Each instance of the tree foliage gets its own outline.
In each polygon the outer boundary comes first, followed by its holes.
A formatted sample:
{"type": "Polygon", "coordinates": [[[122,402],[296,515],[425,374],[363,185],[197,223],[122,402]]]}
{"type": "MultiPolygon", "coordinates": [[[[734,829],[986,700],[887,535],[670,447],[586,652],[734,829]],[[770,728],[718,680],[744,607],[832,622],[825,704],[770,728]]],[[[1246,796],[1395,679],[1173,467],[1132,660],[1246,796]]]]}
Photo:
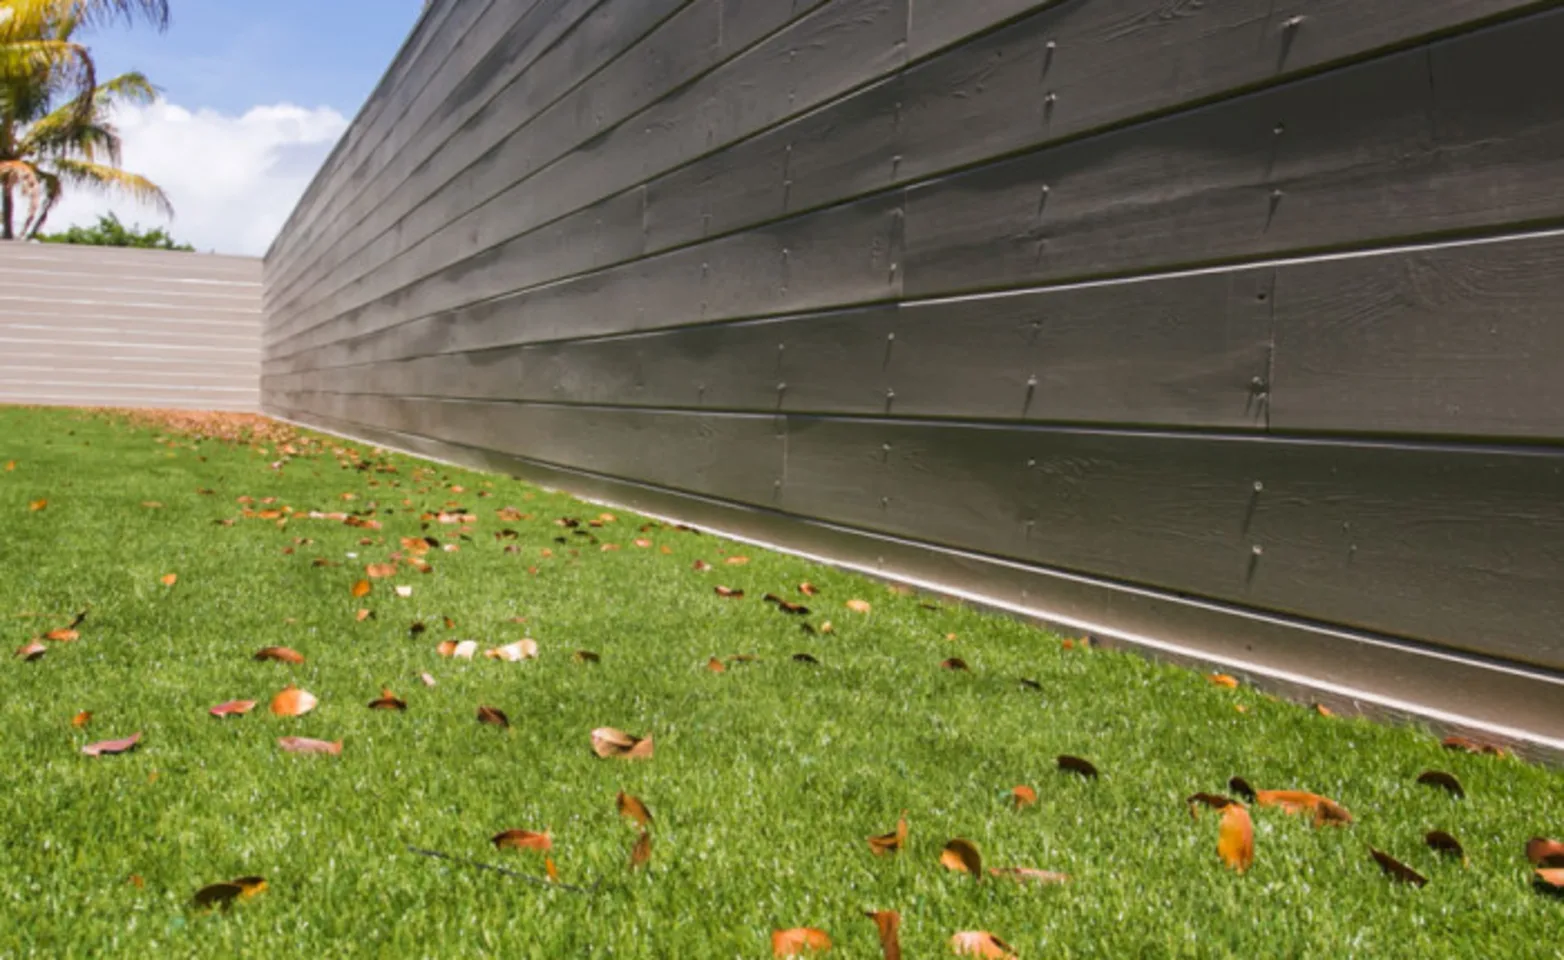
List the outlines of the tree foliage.
{"type": "Polygon", "coordinates": [[[56,243],[188,251],[195,249],[192,245],[177,243],[164,228],[143,228],[138,224],[125,226],[114,213],[100,216],[96,224],[89,227],[73,226],[62,232],[38,235],[37,239],[49,243],[56,243]]]}

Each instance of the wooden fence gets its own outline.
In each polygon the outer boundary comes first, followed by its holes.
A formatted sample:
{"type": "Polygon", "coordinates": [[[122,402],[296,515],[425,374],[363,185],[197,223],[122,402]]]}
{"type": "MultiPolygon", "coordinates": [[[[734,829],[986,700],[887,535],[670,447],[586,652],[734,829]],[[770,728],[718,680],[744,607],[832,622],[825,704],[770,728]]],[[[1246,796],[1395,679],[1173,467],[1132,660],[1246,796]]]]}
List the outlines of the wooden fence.
{"type": "Polygon", "coordinates": [[[258,410],[260,401],[261,263],[259,259],[163,251],[14,242],[0,242],[0,403],[258,410]]]}
{"type": "Polygon", "coordinates": [[[1564,345],[1564,63],[1564,10],[1513,0],[446,0],[432,5],[266,257],[263,401],[268,412],[383,443],[511,472],[947,590],[1177,657],[1228,665],[1268,684],[1564,749],[1564,345]]]}

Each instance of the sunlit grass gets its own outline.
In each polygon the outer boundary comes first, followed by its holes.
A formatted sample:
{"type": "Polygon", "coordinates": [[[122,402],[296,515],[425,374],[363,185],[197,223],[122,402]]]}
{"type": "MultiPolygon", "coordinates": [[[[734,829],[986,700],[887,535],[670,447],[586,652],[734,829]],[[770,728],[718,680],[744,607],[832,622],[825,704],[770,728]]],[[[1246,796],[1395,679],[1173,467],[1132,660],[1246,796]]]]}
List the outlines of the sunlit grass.
{"type": "Polygon", "coordinates": [[[88,956],[762,957],[776,927],[822,927],[847,958],[879,955],[870,910],[899,909],[907,957],[944,956],[956,930],[991,929],[1025,957],[1557,956],[1564,903],[1533,891],[1522,846],[1534,834],[1564,835],[1564,775],[1514,760],[1448,753],[1424,732],[1330,717],[1125,654],[1063,649],[1060,638],[1015,621],[940,603],[786,556],[645,523],[625,513],[595,529],[599,509],[513,481],[389,456],[396,473],[341,468],[326,442],[277,471],[278,448],[175,440],[101,416],[0,407],[0,523],[0,614],[12,649],[88,609],[79,640],[0,667],[0,762],[6,785],[0,880],[0,955],[88,956]],[[1319,830],[1271,809],[1255,810],[1256,862],[1244,877],[1225,870],[1216,854],[1217,815],[1192,821],[1182,799],[1196,790],[1223,792],[1234,773],[1259,786],[1316,790],[1352,810],[1355,827],[1319,830]],[[974,842],[988,864],[1068,872],[1066,886],[1030,888],[941,870],[940,847],[958,835],[974,842]],[[541,854],[493,849],[488,837],[510,827],[552,832],[561,888],[416,854],[414,846],[543,878],[541,854]],[[461,550],[430,550],[431,574],[404,568],[359,601],[349,588],[406,537],[428,534],[461,550]],[[588,733],[603,725],[655,736],[656,757],[645,763],[598,759],[588,733]],[[223,912],[194,911],[189,900],[203,884],[264,874],[270,889],[223,912]],[[440,658],[439,641],[472,638],[483,649],[535,637],[542,656],[524,663],[440,658]],[[649,867],[626,869],[637,830],[614,809],[620,789],[644,799],[655,818],[649,867]],[[1390,882],[1368,856],[1369,844],[1397,855],[1432,881],[1421,890],[1390,882]],[[274,718],[264,705],[290,682],[321,699],[303,718],[274,718]],[[287,755],[275,742],[287,734],[345,742],[341,757],[287,755]],[[912,831],[899,856],[875,858],[864,838],[892,830],[904,809],[912,831]],[[1459,836],[1472,861],[1465,869],[1422,845],[1436,827],[1459,836]],[[143,745],[123,756],[83,757],[82,744],[142,731],[143,745]],[[378,531],[298,515],[374,506],[378,531]],[[419,515],[456,506],[477,515],[468,539],[419,515]],[[240,518],[242,496],[295,510],[290,522],[240,518]],[[1414,782],[1429,767],[1456,773],[1468,799],[1414,782]],[[1103,773],[1096,781],[1057,771],[1059,753],[1088,757],[1103,773]],[[219,721],[205,711],[233,698],[262,701],[253,714],[219,721]],[[252,653],[273,644],[299,650],[304,665],[254,662],[252,653]],[[385,686],[409,703],[406,713],[367,709],[385,686]],[[1018,783],[1035,787],[1040,802],[1017,813],[1009,793],[1018,783]],[[769,591],[812,610],[793,617],[760,600],[769,591]],[[510,730],[477,722],[480,704],[506,712],[510,730]],[[708,659],[755,654],[715,674],[708,659]],[[745,589],[744,600],[717,597],[717,584],[745,589]],[[507,504],[532,518],[499,520],[507,504]],[[939,669],[956,655],[971,671],[939,669]]]}

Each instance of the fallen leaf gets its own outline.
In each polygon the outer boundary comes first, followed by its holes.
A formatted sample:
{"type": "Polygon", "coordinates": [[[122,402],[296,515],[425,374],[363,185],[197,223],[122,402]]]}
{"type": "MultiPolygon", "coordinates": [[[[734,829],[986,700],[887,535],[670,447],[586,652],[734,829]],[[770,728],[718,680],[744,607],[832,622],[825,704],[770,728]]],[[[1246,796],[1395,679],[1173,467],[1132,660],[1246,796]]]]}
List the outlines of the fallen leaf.
{"type": "Polygon", "coordinates": [[[436,686],[437,682],[433,676],[426,672],[420,673],[420,679],[423,684],[428,687],[432,687],[436,686]]]}
{"type": "Polygon", "coordinates": [[[1056,885],[1066,883],[1071,879],[1068,874],[1025,867],[1006,867],[1004,868],[992,868],[988,871],[990,875],[1014,880],[1020,883],[1033,883],[1041,885],[1056,885]]]}
{"type": "Polygon", "coordinates": [[[749,563],[749,558],[745,556],[731,556],[726,558],[724,562],[728,565],[744,565],[749,563]]]}
{"type": "Polygon", "coordinates": [[[865,911],[865,915],[875,922],[881,943],[883,960],[901,960],[902,955],[899,940],[900,914],[896,911],[865,911]]]}
{"type": "Polygon", "coordinates": [[[644,538],[637,538],[632,541],[634,546],[641,548],[649,548],[654,545],[651,540],[644,538]]]}
{"type": "Polygon", "coordinates": [[[714,588],[716,594],[721,597],[728,598],[744,598],[744,591],[741,589],[735,589],[719,585],[714,588]]]}
{"type": "Polygon", "coordinates": [[[65,643],[73,642],[79,639],[79,632],[73,629],[64,628],[51,630],[44,634],[44,639],[56,642],[65,643]]]}
{"type": "Polygon", "coordinates": [[[1229,675],[1217,673],[1209,675],[1207,679],[1213,684],[1219,686],[1231,689],[1235,689],[1239,686],[1239,682],[1236,678],[1229,675]]]}
{"type": "Polygon", "coordinates": [[[548,831],[538,832],[516,829],[510,829],[494,835],[491,840],[495,847],[501,849],[509,848],[542,852],[551,850],[553,846],[551,835],[548,831]]]}
{"type": "Polygon", "coordinates": [[[1331,717],[1335,716],[1334,712],[1323,704],[1319,703],[1314,704],[1315,709],[1320,716],[1327,717],[1331,717]]]}
{"type": "Polygon", "coordinates": [[[1527,843],[1525,850],[1527,858],[1534,866],[1552,868],[1564,868],[1564,844],[1552,839],[1540,837],[1533,837],[1527,843]]]}
{"type": "Polygon", "coordinates": [[[446,640],[437,645],[437,650],[441,656],[469,660],[473,658],[478,648],[477,642],[473,640],[456,641],[446,640]]]}
{"type": "Polygon", "coordinates": [[[1425,877],[1393,857],[1377,849],[1369,847],[1372,856],[1386,875],[1400,882],[1408,883],[1420,888],[1428,882],[1425,877]]]}
{"type": "Polygon", "coordinates": [[[1556,868],[1549,869],[1538,869],[1534,872],[1537,883],[1555,894],[1564,892],[1564,869],[1556,868]]]}
{"type": "Polygon", "coordinates": [[[372,610],[365,608],[360,608],[355,615],[356,622],[364,622],[371,618],[375,615],[372,610]]]}
{"type": "Polygon", "coordinates": [[[893,854],[899,851],[904,844],[908,834],[908,823],[906,819],[906,811],[902,811],[895,830],[890,833],[868,837],[867,841],[873,854],[877,856],[884,856],[893,854]]]}
{"type": "Polygon", "coordinates": [[[544,863],[546,876],[550,882],[557,883],[561,882],[559,872],[555,863],[550,856],[545,856],[544,863]]]}
{"type": "Polygon", "coordinates": [[[705,669],[714,673],[722,673],[726,671],[726,666],[717,657],[711,657],[705,665],[705,669]]]}
{"type": "Polygon", "coordinates": [[[1484,754],[1502,757],[1506,755],[1506,750],[1496,745],[1461,736],[1450,736],[1441,741],[1441,745],[1447,749],[1456,750],[1474,754],[1484,754]]]}
{"type": "Polygon", "coordinates": [[[869,602],[859,599],[850,599],[844,604],[847,608],[853,611],[864,614],[870,613],[872,607],[869,602]]]}
{"type": "Polygon", "coordinates": [[[155,501],[144,501],[140,503],[142,507],[148,509],[160,509],[164,506],[161,502],[155,501]]]}
{"type": "Polygon", "coordinates": [[[48,503],[47,499],[40,499],[29,502],[29,510],[32,512],[36,512],[44,510],[47,507],[48,503]]]}
{"type": "Polygon", "coordinates": [[[353,584],[351,588],[351,593],[354,598],[362,598],[368,595],[372,591],[372,586],[369,580],[365,579],[361,579],[353,584]]]}
{"type": "Polygon", "coordinates": [[[424,554],[429,550],[431,545],[426,538],[420,537],[401,537],[399,542],[402,549],[416,556],[420,556],[424,554]]]}
{"type": "Polygon", "coordinates": [[[407,598],[412,595],[413,589],[411,585],[399,585],[394,588],[394,590],[397,596],[403,598],[407,598]]]}
{"type": "Polygon", "coordinates": [[[8,460],[5,465],[5,472],[11,472],[15,470],[17,466],[17,461],[13,460],[8,460]]]}
{"type": "Polygon", "coordinates": [[[235,883],[223,882],[206,886],[197,891],[193,898],[193,902],[196,907],[206,909],[217,907],[225,909],[242,896],[244,891],[242,887],[235,883]]]}
{"type": "Polygon", "coordinates": [[[807,596],[816,596],[819,592],[819,588],[808,582],[804,582],[799,584],[798,588],[799,592],[807,596]]]}
{"type": "Polygon", "coordinates": [[[791,658],[793,661],[813,665],[819,665],[819,660],[809,653],[801,652],[793,654],[791,658]]]}
{"type": "Polygon", "coordinates": [[[620,815],[628,817],[634,820],[642,826],[649,826],[652,821],[652,816],[642,801],[636,797],[620,791],[616,797],[616,808],[620,815]]]}
{"type": "Polygon", "coordinates": [[[134,886],[138,889],[143,889],[145,886],[145,882],[144,878],[136,874],[132,874],[127,879],[127,883],[134,886]]]}
{"type": "Polygon", "coordinates": [[[600,662],[601,658],[599,654],[595,652],[587,650],[578,650],[573,655],[572,659],[578,663],[596,663],[600,662]]]}
{"type": "Polygon", "coordinates": [[[274,715],[283,716],[300,716],[309,712],[314,709],[318,702],[317,698],[306,691],[300,689],[293,685],[290,685],[275,696],[270,704],[270,710],[274,715]]]}
{"type": "Polygon", "coordinates": [[[1445,854],[1454,856],[1466,863],[1466,857],[1464,849],[1458,840],[1451,834],[1445,831],[1435,830],[1425,834],[1425,842],[1430,848],[1445,854]]]}
{"type": "Polygon", "coordinates": [[[241,716],[250,712],[256,705],[256,701],[250,700],[233,700],[211,707],[208,712],[212,716],[222,718],[233,716],[241,716]]]}
{"type": "Polygon", "coordinates": [[[1013,788],[1011,792],[1011,803],[1018,810],[1034,805],[1037,801],[1037,795],[1034,789],[1025,785],[1020,785],[1013,788]]]}
{"type": "Polygon", "coordinates": [[[177,574],[173,573],[164,574],[160,579],[161,583],[166,586],[172,586],[177,582],[178,578],[177,574]]]}
{"type": "Polygon", "coordinates": [[[81,711],[73,716],[71,723],[74,728],[83,729],[89,725],[93,715],[91,711],[81,711]]]}
{"type": "Polygon", "coordinates": [[[407,710],[407,704],[396,696],[391,690],[382,688],[380,699],[372,700],[368,705],[369,709],[403,711],[407,710]]]}
{"type": "Polygon", "coordinates": [[[306,661],[304,656],[291,648],[274,646],[261,649],[253,656],[256,661],[274,661],[292,664],[302,664],[306,661]]]}
{"type": "Polygon", "coordinates": [[[980,852],[971,842],[961,838],[956,838],[949,841],[943,848],[939,862],[948,870],[967,873],[980,880],[983,872],[980,852]]]}
{"type": "Polygon", "coordinates": [[[1203,805],[1214,810],[1222,810],[1236,802],[1225,796],[1201,792],[1194,794],[1186,798],[1185,802],[1188,807],[1192,819],[1198,819],[1198,807],[1203,805]]]}
{"type": "Polygon", "coordinates": [[[1421,784],[1443,788],[1456,797],[1465,799],[1465,792],[1458,779],[1454,775],[1443,771],[1430,770],[1422,772],[1417,778],[1417,782],[1421,784]]]}
{"type": "Polygon", "coordinates": [[[74,616],[70,623],[67,625],[66,629],[73,630],[79,627],[84,621],[88,615],[88,610],[82,610],[74,616]]]}
{"type": "Polygon", "coordinates": [[[967,663],[962,659],[953,657],[945,660],[940,663],[941,669],[953,671],[967,671],[970,669],[967,663]]]}
{"type": "Polygon", "coordinates": [[[1257,792],[1243,777],[1235,776],[1229,779],[1229,787],[1236,793],[1252,802],[1256,800],[1257,792]]]}
{"type": "Polygon", "coordinates": [[[643,865],[650,859],[652,848],[652,842],[650,832],[642,829],[632,849],[629,862],[629,869],[634,870],[643,865]]]}
{"type": "Polygon", "coordinates": [[[1060,770],[1072,772],[1087,778],[1096,778],[1100,775],[1098,769],[1090,762],[1082,758],[1068,755],[1059,755],[1057,759],[1057,764],[1060,770]]]}
{"type": "Polygon", "coordinates": [[[986,931],[963,931],[953,935],[950,942],[952,950],[957,956],[970,956],[982,958],[986,960],[1015,960],[1015,955],[1011,947],[995,935],[986,931]]]}
{"type": "Polygon", "coordinates": [[[712,566],[703,560],[697,559],[693,565],[693,569],[697,572],[707,572],[711,570],[712,566]]]}
{"type": "Polygon", "coordinates": [[[831,621],[825,621],[819,626],[818,631],[821,634],[830,634],[834,632],[834,627],[831,621]]]}
{"type": "Polygon", "coordinates": [[[793,929],[773,931],[771,938],[774,957],[791,957],[804,955],[808,953],[829,951],[832,944],[829,936],[823,931],[813,928],[793,928],[793,929]]]}
{"type": "Polygon", "coordinates": [[[1242,777],[1233,777],[1228,784],[1236,792],[1262,807],[1276,807],[1291,815],[1303,813],[1312,814],[1314,826],[1351,824],[1355,821],[1349,811],[1331,799],[1310,792],[1290,790],[1255,790],[1242,777]]]}
{"type": "Polygon", "coordinates": [[[114,740],[102,741],[82,747],[81,752],[86,755],[95,757],[99,756],[119,754],[133,750],[139,743],[142,737],[142,733],[138,732],[128,737],[114,740]]]}
{"type": "Polygon", "coordinates": [[[292,736],[278,738],[278,746],[286,752],[305,754],[326,754],[334,756],[341,754],[343,741],[327,741],[309,738],[292,736]]]}
{"type": "Polygon", "coordinates": [[[591,731],[592,749],[601,758],[651,759],[654,751],[653,739],[650,734],[643,738],[638,738],[611,727],[602,727],[591,731]]]}
{"type": "Polygon", "coordinates": [[[1040,682],[1034,679],[1022,677],[1018,682],[1025,688],[1038,691],[1042,691],[1042,686],[1040,682]]]}
{"type": "Polygon", "coordinates": [[[369,579],[381,579],[390,577],[395,575],[398,569],[398,565],[392,561],[388,563],[370,564],[366,566],[366,573],[369,579]]]}
{"type": "Polygon", "coordinates": [[[1219,832],[1218,853],[1223,862],[1230,868],[1242,874],[1252,865],[1254,854],[1253,824],[1247,809],[1238,804],[1231,804],[1224,809],[1219,832]]]}
{"type": "Polygon", "coordinates": [[[480,705],[477,712],[477,718],[480,723],[506,728],[510,726],[508,719],[504,712],[496,708],[480,705]]]}

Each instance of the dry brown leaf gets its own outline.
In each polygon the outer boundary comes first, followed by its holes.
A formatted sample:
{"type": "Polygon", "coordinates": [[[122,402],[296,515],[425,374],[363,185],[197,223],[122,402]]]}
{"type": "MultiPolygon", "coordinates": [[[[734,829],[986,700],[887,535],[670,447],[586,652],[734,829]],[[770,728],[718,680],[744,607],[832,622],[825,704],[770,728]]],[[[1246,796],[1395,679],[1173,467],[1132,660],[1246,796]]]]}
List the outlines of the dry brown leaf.
{"type": "Polygon", "coordinates": [[[1017,960],[1011,947],[992,933],[985,931],[963,931],[953,935],[950,942],[952,950],[957,956],[969,956],[981,958],[985,960],[1017,960]]]}
{"type": "Polygon", "coordinates": [[[1370,847],[1370,852],[1373,858],[1385,874],[1395,880],[1415,886],[1420,888],[1428,883],[1427,878],[1393,857],[1377,849],[1370,847]]]}
{"type": "Polygon", "coordinates": [[[616,797],[616,808],[620,815],[631,818],[643,826],[649,826],[652,821],[652,816],[643,802],[636,797],[620,791],[616,797]]]}
{"type": "Polygon", "coordinates": [[[1232,804],[1224,808],[1219,831],[1218,855],[1226,865],[1240,874],[1246,872],[1252,864],[1254,857],[1254,841],[1252,820],[1246,808],[1239,804],[1232,804]]]}
{"type": "Polygon", "coordinates": [[[1018,785],[1011,790],[1011,804],[1018,810],[1034,805],[1037,801],[1037,795],[1034,789],[1025,785],[1018,785]]]}
{"type": "Polygon", "coordinates": [[[654,749],[653,739],[650,734],[643,738],[636,737],[612,727],[601,727],[591,731],[591,740],[593,751],[601,758],[651,759],[654,749]]]}
{"type": "Polygon", "coordinates": [[[1304,791],[1282,790],[1255,790],[1242,778],[1235,777],[1230,780],[1230,786],[1237,792],[1248,797],[1259,806],[1279,808],[1289,814],[1307,813],[1312,815],[1315,826],[1352,824],[1354,820],[1349,811],[1331,799],[1304,791]]]}
{"type": "Polygon", "coordinates": [[[807,596],[816,596],[819,592],[819,588],[808,582],[804,582],[799,584],[798,588],[799,592],[807,596]]]}
{"type": "Polygon", "coordinates": [[[744,597],[744,590],[732,588],[720,585],[714,588],[715,593],[721,597],[738,599],[744,597]]]}
{"type": "Polygon", "coordinates": [[[73,727],[77,729],[84,729],[89,725],[93,715],[91,711],[81,711],[74,715],[71,722],[73,727]]]}
{"type": "Polygon", "coordinates": [[[437,685],[436,679],[430,674],[426,672],[420,674],[419,680],[427,687],[433,687],[437,685]]]}
{"type": "Polygon", "coordinates": [[[1425,842],[1430,848],[1442,853],[1457,857],[1465,863],[1467,859],[1463,847],[1457,838],[1445,831],[1435,830],[1425,834],[1425,842]]]}
{"type": "Polygon", "coordinates": [[[942,851],[939,863],[949,870],[967,873],[980,880],[983,873],[981,855],[973,843],[961,838],[955,838],[946,843],[942,851]]]}
{"type": "Polygon", "coordinates": [[[172,586],[177,582],[178,578],[177,574],[173,573],[169,573],[160,577],[160,582],[166,586],[172,586]]]}
{"type": "Polygon", "coordinates": [[[1198,814],[1199,806],[1203,805],[1215,810],[1222,810],[1236,802],[1225,796],[1201,792],[1187,797],[1185,801],[1192,819],[1198,820],[1198,814]]]}
{"type": "Polygon", "coordinates": [[[1230,689],[1234,689],[1239,686],[1239,682],[1236,678],[1229,675],[1217,673],[1209,675],[1208,679],[1212,684],[1230,689]]]}
{"type": "Polygon", "coordinates": [[[307,713],[314,709],[318,702],[317,698],[311,694],[293,685],[290,685],[275,696],[270,704],[270,709],[273,714],[280,716],[299,716],[307,713]]]}
{"type": "Polygon", "coordinates": [[[1331,717],[1335,716],[1335,713],[1325,705],[1317,702],[1314,706],[1317,713],[1323,717],[1331,717]]]}
{"type": "Polygon", "coordinates": [[[724,562],[728,565],[744,565],[749,563],[749,558],[745,556],[731,556],[726,558],[724,562]]]}
{"type": "Polygon", "coordinates": [[[1068,874],[1025,867],[1006,867],[1004,868],[992,868],[988,871],[990,875],[1014,880],[1020,883],[1032,883],[1042,885],[1056,885],[1066,883],[1071,879],[1068,874]]]}
{"type": "Polygon", "coordinates": [[[633,871],[649,861],[652,850],[652,842],[651,835],[647,830],[642,829],[632,849],[629,862],[629,868],[633,871]]]}
{"type": "Polygon", "coordinates": [[[506,728],[510,726],[507,716],[500,709],[480,705],[477,711],[477,718],[480,723],[506,728]]]}
{"type": "Polygon", "coordinates": [[[472,640],[457,641],[447,640],[437,644],[437,652],[443,657],[465,659],[472,659],[477,650],[477,642],[472,640]]]}
{"type": "Polygon", "coordinates": [[[726,667],[721,660],[715,657],[710,657],[705,666],[705,669],[713,673],[722,673],[726,671],[726,667]]]}
{"type": "Polygon", "coordinates": [[[1099,771],[1091,762],[1082,758],[1068,755],[1061,755],[1057,757],[1058,768],[1063,771],[1072,772],[1084,777],[1094,779],[1099,777],[1099,771]]]}
{"type": "Polygon", "coordinates": [[[1537,867],[1556,868],[1564,868],[1564,844],[1552,839],[1541,837],[1533,837],[1528,841],[1525,850],[1528,861],[1537,867]]]}
{"type": "Polygon", "coordinates": [[[902,956],[899,938],[900,914],[896,911],[864,911],[865,916],[874,921],[879,935],[884,960],[901,960],[902,956]]]}
{"type": "Polygon", "coordinates": [[[578,650],[573,654],[572,659],[578,663],[597,663],[602,659],[598,653],[588,650],[578,650]]]}
{"type": "Polygon", "coordinates": [[[850,599],[844,604],[849,610],[863,614],[867,614],[871,612],[872,606],[869,602],[859,599],[850,599]]]}
{"type": "Polygon", "coordinates": [[[653,542],[651,540],[644,538],[637,538],[632,541],[634,546],[645,549],[653,546],[653,542]]]}
{"type": "Polygon", "coordinates": [[[286,736],[278,739],[278,746],[286,752],[304,754],[325,754],[335,756],[342,754],[343,741],[326,741],[317,739],[293,736],[286,736]]]}
{"type": "Polygon", "coordinates": [[[372,590],[372,585],[368,579],[361,579],[353,584],[350,591],[353,597],[358,598],[362,598],[370,594],[372,590]]]}
{"type": "Polygon", "coordinates": [[[391,690],[382,688],[381,697],[367,704],[370,709],[403,711],[407,710],[407,704],[396,696],[391,690]]]}
{"type": "Polygon", "coordinates": [[[1506,756],[1506,750],[1496,745],[1461,736],[1450,736],[1441,741],[1442,746],[1447,749],[1456,750],[1474,754],[1486,754],[1501,757],[1506,756]]]}
{"type": "Polygon", "coordinates": [[[495,847],[502,849],[506,848],[544,852],[552,849],[553,845],[551,835],[548,831],[538,832],[516,829],[510,829],[494,835],[491,840],[495,847]]]}
{"type": "Polygon", "coordinates": [[[804,652],[800,652],[792,655],[791,659],[796,662],[814,665],[819,665],[820,661],[811,654],[804,652]]]}
{"type": "Polygon", "coordinates": [[[77,630],[66,628],[57,629],[51,630],[44,634],[44,639],[55,642],[66,643],[73,642],[79,639],[79,634],[77,630]]]}
{"type": "Polygon", "coordinates": [[[1465,795],[1464,789],[1457,778],[1452,774],[1443,771],[1429,770],[1421,773],[1416,779],[1419,784],[1439,787],[1446,790],[1457,798],[1464,799],[1465,795]]]}
{"type": "Polygon", "coordinates": [[[693,569],[697,572],[707,572],[711,570],[712,566],[704,560],[697,559],[693,565],[693,569]]]}
{"type": "Polygon", "coordinates": [[[491,659],[498,659],[510,662],[518,662],[530,659],[537,659],[539,655],[539,649],[537,643],[529,638],[514,643],[486,651],[485,656],[491,659]]]}
{"type": "Polygon", "coordinates": [[[241,716],[250,712],[256,705],[256,701],[250,700],[233,700],[211,707],[208,712],[212,716],[222,718],[233,716],[241,716]]]}
{"type": "Polygon", "coordinates": [[[302,664],[306,662],[304,656],[291,648],[274,646],[263,648],[254,655],[254,659],[258,661],[273,661],[294,664],[302,664]]]}
{"type": "Polygon", "coordinates": [[[891,855],[899,851],[905,843],[908,833],[908,823],[906,819],[906,811],[902,811],[895,830],[886,834],[870,836],[867,840],[872,852],[877,856],[891,855]]]}
{"type": "Polygon", "coordinates": [[[46,509],[48,503],[48,499],[40,499],[29,502],[29,510],[32,512],[38,512],[46,509]]]}
{"type": "Polygon", "coordinates": [[[142,733],[138,732],[126,738],[102,741],[82,747],[81,752],[86,755],[94,757],[124,753],[134,749],[139,743],[142,737],[142,733]]]}
{"type": "Polygon", "coordinates": [[[431,545],[426,538],[420,537],[401,537],[399,542],[402,548],[415,556],[421,556],[429,550],[431,545]]]}
{"type": "Polygon", "coordinates": [[[952,671],[969,671],[969,666],[962,658],[954,657],[942,661],[940,664],[941,669],[952,671]]]}
{"type": "Polygon", "coordinates": [[[1564,893],[1564,868],[1543,868],[1534,871],[1536,882],[1542,887],[1555,894],[1564,893]]]}
{"type": "Polygon", "coordinates": [[[771,937],[774,957],[788,957],[801,956],[809,953],[829,951],[832,944],[829,936],[823,931],[813,928],[794,928],[786,930],[775,930],[771,937]]]}

